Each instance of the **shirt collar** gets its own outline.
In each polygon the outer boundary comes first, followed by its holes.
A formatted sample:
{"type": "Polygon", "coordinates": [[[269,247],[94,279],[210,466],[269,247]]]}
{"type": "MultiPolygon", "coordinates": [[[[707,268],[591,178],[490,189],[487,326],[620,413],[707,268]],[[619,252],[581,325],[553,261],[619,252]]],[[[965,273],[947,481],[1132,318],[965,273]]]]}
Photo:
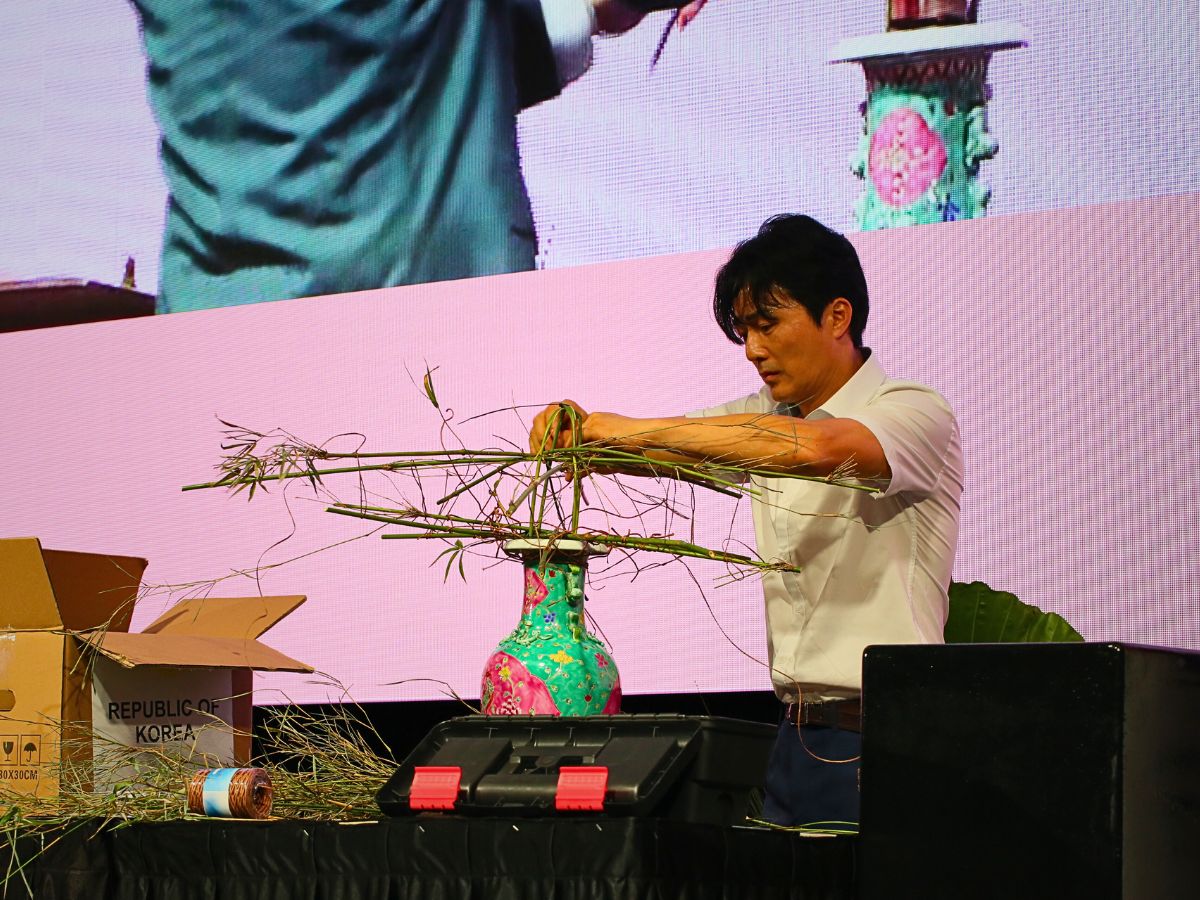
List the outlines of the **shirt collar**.
{"type": "Polygon", "coordinates": [[[870,349],[864,348],[865,361],[851,378],[830,398],[806,417],[808,420],[845,417],[865,405],[888,377],[870,349]]]}

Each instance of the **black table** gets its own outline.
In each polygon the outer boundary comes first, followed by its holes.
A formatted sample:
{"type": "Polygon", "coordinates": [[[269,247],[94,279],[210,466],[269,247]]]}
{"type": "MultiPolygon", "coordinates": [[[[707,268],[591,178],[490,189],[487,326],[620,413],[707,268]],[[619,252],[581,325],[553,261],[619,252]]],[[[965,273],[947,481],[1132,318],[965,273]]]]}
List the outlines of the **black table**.
{"type": "MultiPolygon", "coordinates": [[[[518,900],[572,900],[652,898],[694,900],[848,900],[855,896],[855,839],[851,837],[806,837],[751,828],[726,828],[647,819],[494,819],[427,816],[359,824],[195,820],[114,827],[81,822],[24,869],[28,888],[19,875],[10,876],[7,898],[31,896],[43,900],[122,898],[153,900],[448,900],[455,898],[518,900]]],[[[27,837],[17,854],[28,854],[32,847],[27,837]]]]}

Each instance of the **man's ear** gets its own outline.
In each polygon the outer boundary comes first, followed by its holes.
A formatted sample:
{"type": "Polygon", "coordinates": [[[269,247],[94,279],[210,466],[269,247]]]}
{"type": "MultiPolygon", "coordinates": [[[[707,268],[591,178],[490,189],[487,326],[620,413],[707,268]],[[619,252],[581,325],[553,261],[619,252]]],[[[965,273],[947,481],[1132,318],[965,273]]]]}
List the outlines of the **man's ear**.
{"type": "Polygon", "coordinates": [[[853,317],[853,307],[845,297],[836,297],[828,303],[822,315],[822,328],[829,329],[833,338],[838,339],[847,334],[853,317]]]}

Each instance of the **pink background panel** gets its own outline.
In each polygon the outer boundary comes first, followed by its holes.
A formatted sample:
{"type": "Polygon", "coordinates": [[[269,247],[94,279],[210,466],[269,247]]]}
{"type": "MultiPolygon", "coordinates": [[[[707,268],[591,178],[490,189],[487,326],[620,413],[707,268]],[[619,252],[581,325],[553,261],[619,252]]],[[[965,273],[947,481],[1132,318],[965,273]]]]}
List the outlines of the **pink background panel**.
{"type": "MultiPolygon", "coordinates": [[[[755,373],[710,321],[712,278],[726,251],[689,254],[0,336],[0,536],[37,535],[48,547],[145,555],[149,584],[185,584],[291,558],[369,530],[354,521],[321,513],[300,485],[250,502],[218,492],[179,492],[182,484],[209,479],[220,454],[218,416],[262,431],[279,426],[315,442],[347,430],[365,433],[369,449],[433,449],[441,422],[420,389],[420,374],[434,365],[438,396],[458,421],[487,410],[572,397],[587,407],[647,415],[678,413],[757,389],[755,373]]],[[[921,379],[943,391],[960,413],[968,470],[957,579],[982,579],[1068,617],[1087,636],[1200,648],[1195,559],[1200,506],[1194,485],[1198,422],[1195,298],[1200,288],[1197,197],[1191,195],[854,235],[873,290],[867,340],[891,375],[921,379]]],[[[466,580],[443,581],[435,543],[367,538],[249,577],[230,577],[213,594],[306,593],[310,601],[269,633],[269,643],[329,673],[361,701],[438,696],[445,681],[464,696],[477,697],[482,662],[520,615],[521,575],[518,564],[471,559],[466,580]]],[[[720,565],[692,564],[704,594],[679,566],[593,581],[589,606],[612,644],[627,693],[767,688],[767,673],[724,638],[711,616],[752,656],[763,654],[761,599],[753,579],[722,587],[720,565]]],[[[748,511],[719,496],[701,504],[698,538],[750,540],[748,511]]],[[[280,675],[259,677],[260,702],[317,701],[340,695],[317,679],[280,675]]],[[[522,442],[528,426],[510,412],[461,426],[465,440],[480,447],[522,442]]],[[[146,598],[134,624],[146,623],[172,601],[160,591],[146,598]]]]}

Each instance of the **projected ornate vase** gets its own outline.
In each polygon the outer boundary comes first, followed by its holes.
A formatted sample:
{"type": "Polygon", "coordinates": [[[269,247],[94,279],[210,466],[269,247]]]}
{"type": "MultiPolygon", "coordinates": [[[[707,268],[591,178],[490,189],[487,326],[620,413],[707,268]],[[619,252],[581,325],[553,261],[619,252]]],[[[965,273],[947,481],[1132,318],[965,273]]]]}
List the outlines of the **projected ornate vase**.
{"type": "Polygon", "coordinates": [[[482,712],[487,715],[515,715],[528,714],[573,716],[619,713],[621,692],[617,667],[602,642],[588,632],[584,613],[587,560],[591,556],[606,552],[580,542],[563,540],[549,548],[541,541],[510,541],[505,548],[509,555],[521,557],[524,568],[524,596],[521,618],[515,630],[499,644],[486,663],[482,685],[482,712]]]}
{"type": "Polygon", "coordinates": [[[888,33],[843,40],[835,49],[830,62],[858,62],[865,68],[868,98],[863,105],[863,134],[851,167],[866,187],[856,207],[857,222],[864,230],[983,217],[992,192],[978,180],[981,163],[995,156],[998,148],[987,129],[987,106],[991,91],[985,80],[992,53],[1025,45],[1024,30],[1013,23],[974,23],[975,4],[959,0],[890,0],[888,33]]]}

